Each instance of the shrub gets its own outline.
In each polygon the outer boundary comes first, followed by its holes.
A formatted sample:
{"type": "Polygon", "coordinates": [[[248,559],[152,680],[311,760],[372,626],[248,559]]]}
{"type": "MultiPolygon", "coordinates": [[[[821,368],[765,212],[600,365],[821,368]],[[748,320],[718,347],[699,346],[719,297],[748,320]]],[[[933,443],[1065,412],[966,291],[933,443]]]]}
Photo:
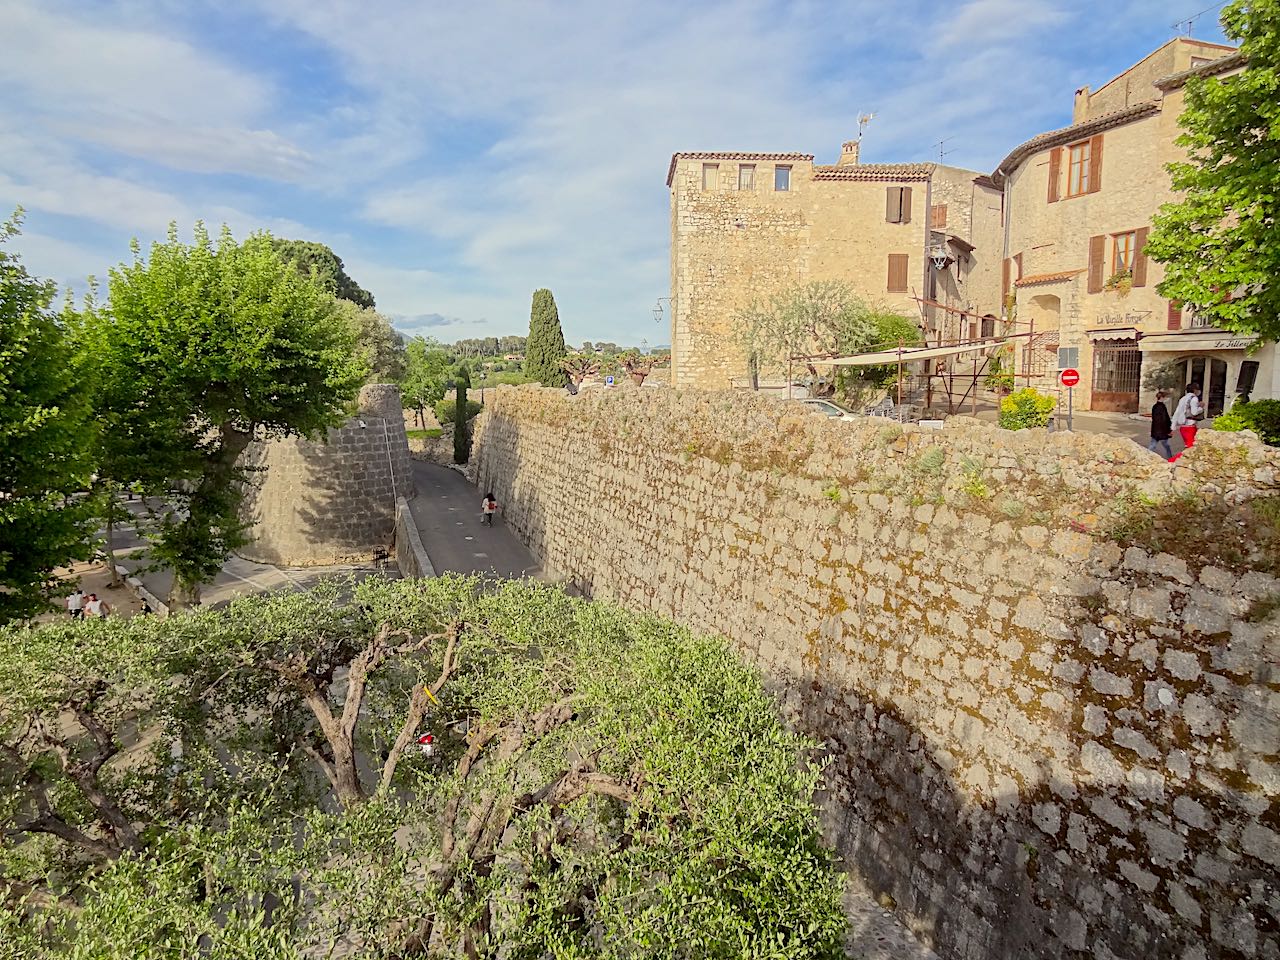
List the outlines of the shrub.
{"type": "MultiPolygon", "coordinates": [[[[453,423],[456,418],[456,401],[452,399],[445,399],[436,403],[433,409],[438,422],[442,424],[453,423]]],[[[473,419],[483,408],[479,402],[467,399],[466,404],[467,420],[473,419]]]]}
{"type": "Polygon", "coordinates": [[[1046,426],[1057,403],[1056,398],[1039,393],[1033,388],[1028,387],[1002,398],[1000,406],[999,423],[1001,427],[1012,430],[1046,426]]]}
{"type": "Polygon", "coordinates": [[[1280,399],[1264,399],[1250,402],[1236,402],[1228,412],[1214,419],[1213,426],[1214,430],[1231,431],[1251,430],[1266,443],[1273,446],[1280,446],[1280,399]]]}

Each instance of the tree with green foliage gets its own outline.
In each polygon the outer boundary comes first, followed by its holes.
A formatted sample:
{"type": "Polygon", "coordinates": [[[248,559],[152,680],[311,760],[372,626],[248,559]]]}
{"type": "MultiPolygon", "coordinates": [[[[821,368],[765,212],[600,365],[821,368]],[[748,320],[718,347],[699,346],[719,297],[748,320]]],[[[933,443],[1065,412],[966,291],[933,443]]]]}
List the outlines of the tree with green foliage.
{"type": "Polygon", "coordinates": [[[813,799],[820,772],[809,743],[787,729],[759,677],[724,642],[529,581],[482,589],[478,579],[448,576],[426,580],[327,582],[310,591],[242,599],[225,608],[177,618],[60,622],[37,631],[0,628],[0,745],[0,938],[15,959],[186,955],[197,942],[203,956],[299,960],[320,953],[369,957],[774,957],[783,960],[835,960],[842,955],[841,882],[820,837],[813,799]]]}
{"type": "MultiPolygon", "coordinates": [[[[69,309],[58,316],[52,309],[55,285],[30,276],[18,256],[0,248],[0,623],[33,615],[47,609],[56,585],[51,577],[55,568],[89,556],[93,511],[92,503],[79,495],[89,487],[92,469],[93,427],[89,418],[83,354],[73,343],[75,316],[69,309]]],[[[21,210],[0,226],[0,245],[18,235],[21,210]]]]}
{"type": "Polygon", "coordinates": [[[315,275],[334,296],[363,308],[372,308],[376,305],[373,295],[365,290],[346,273],[343,261],[327,246],[318,242],[281,239],[273,239],[274,246],[283,261],[294,264],[303,276],[315,275]]]}
{"type": "Polygon", "coordinates": [[[453,358],[438,342],[415,336],[405,347],[404,372],[399,382],[404,408],[415,410],[419,426],[425,427],[425,411],[442,400],[448,388],[449,370],[453,358]]]}
{"type": "Polygon", "coordinates": [[[334,299],[315,276],[304,276],[279,257],[269,234],[255,234],[238,244],[225,227],[216,246],[199,223],[192,246],[180,242],[173,227],[166,242],[153,244],[147,260],[134,245],[134,261],[110,271],[110,309],[97,313],[91,338],[100,354],[96,362],[117,387],[112,399],[120,414],[145,409],[147,434],[132,434],[131,456],[152,445],[164,449],[170,509],[159,518],[151,535],[153,556],[175,573],[171,604],[182,606],[198,601],[200,585],[215,577],[231,551],[244,542],[245,525],[239,513],[246,476],[237,462],[250,442],[294,434],[315,438],[344,420],[367,371],[357,354],[353,329],[337,316],[334,299]]]}
{"type": "Polygon", "coordinates": [[[566,376],[561,365],[567,354],[566,346],[555,300],[550,290],[544,288],[534,291],[532,302],[529,337],[527,341],[524,373],[533,381],[539,382],[545,386],[560,387],[565,386],[566,376]]]}
{"type": "Polygon", "coordinates": [[[1280,4],[1275,0],[1237,0],[1222,11],[1221,20],[1225,36],[1240,43],[1246,69],[1231,76],[1188,76],[1185,86],[1185,109],[1178,120],[1183,132],[1176,142],[1189,151],[1187,160],[1168,165],[1174,190],[1181,192],[1181,200],[1162,207],[1146,245],[1146,254],[1166,266],[1158,292],[1191,308],[1200,320],[1243,334],[1259,334],[1264,341],[1280,338],[1280,166],[1280,4]]]}
{"type": "Polygon", "coordinates": [[[835,380],[827,370],[819,371],[820,365],[804,358],[832,357],[882,349],[910,336],[918,339],[919,331],[911,321],[884,309],[866,304],[849,284],[839,281],[816,281],[785,288],[767,300],[757,300],[738,316],[738,344],[746,359],[746,373],[754,378],[762,374],[774,377],[784,375],[793,362],[795,371],[805,374],[813,394],[820,395],[834,390],[835,380]]]}
{"type": "Polygon", "coordinates": [[[338,299],[337,304],[338,314],[350,324],[356,339],[357,350],[369,370],[368,383],[399,383],[405,374],[406,362],[406,347],[402,335],[395,330],[387,318],[371,307],[360,307],[349,301],[338,299]]]}
{"type": "Polygon", "coordinates": [[[465,364],[460,364],[455,375],[455,385],[456,389],[455,410],[463,413],[454,417],[454,461],[458,464],[465,464],[469,461],[471,442],[470,428],[467,414],[470,404],[467,398],[467,390],[470,383],[470,374],[465,364]]]}

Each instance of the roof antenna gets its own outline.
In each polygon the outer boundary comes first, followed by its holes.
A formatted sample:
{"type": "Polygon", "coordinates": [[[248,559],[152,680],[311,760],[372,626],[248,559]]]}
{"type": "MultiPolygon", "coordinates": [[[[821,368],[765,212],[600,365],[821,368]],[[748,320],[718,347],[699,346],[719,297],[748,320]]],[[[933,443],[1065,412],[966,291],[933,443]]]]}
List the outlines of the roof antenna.
{"type": "Polygon", "coordinates": [[[952,152],[951,150],[944,150],[943,145],[956,137],[954,136],[944,138],[936,143],[938,150],[938,161],[940,165],[943,164],[946,155],[952,152]]]}
{"type": "Polygon", "coordinates": [[[875,113],[869,113],[858,116],[858,142],[861,142],[866,126],[876,117],[875,113]]]}
{"type": "Polygon", "coordinates": [[[1218,9],[1225,5],[1225,0],[1223,2],[1217,3],[1198,12],[1185,19],[1176,22],[1172,26],[1176,33],[1184,35],[1190,39],[1196,21],[1205,14],[1218,9]],[[1182,29],[1185,25],[1185,31],[1182,29]]]}

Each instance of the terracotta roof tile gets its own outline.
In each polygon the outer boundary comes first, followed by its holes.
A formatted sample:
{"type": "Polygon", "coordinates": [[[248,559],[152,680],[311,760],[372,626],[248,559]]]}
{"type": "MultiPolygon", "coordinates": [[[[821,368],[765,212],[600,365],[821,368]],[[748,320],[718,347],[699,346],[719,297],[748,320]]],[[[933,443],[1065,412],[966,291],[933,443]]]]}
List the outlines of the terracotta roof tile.
{"type": "Polygon", "coordinates": [[[1070,126],[1041,134],[1014,148],[998,166],[990,178],[997,187],[1002,187],[1006,176],[1030,155],[1053,146],[1060,146],[1106,130],[1157,114],[1160,109],[1160,101],[1149,100],[1070,126]]]}
{"type": "Polygon", "coordinates": [[[1225,56],[1197,66],[1156,80],[1153,85],[1163,92],[1183,86],[1187,79],[1193,76],[1207,77],[1216,75],[1246,65],[1247,59],[1242,51],[1236,51],[1225,56]]]}
{"type": "Polygon", "coordinates": [[[792,153],[735,152],[713,151],[696,151],[694,152],[679,152],[672,155],[667,178],[667,186],[671,185],[678,160],[686,159],[710,159],[737,161],[757,160],[762,161],[813,161],[814,154],[792,153]]]}
{"type": "Polygon", "coordinates": [[[1016,281],[1014,285],[1019,287],[1063,281],[1087,272],[1083,269],[1070,270],[1039,274],[1026,276],[1016,281]]]}
{"type": "Polygon", "coordinates": [[[828,181],[877,181],[884,182],[928,180],[934,171],[935,163],[919,163],[853,164],[815,167],[813,179],[828,181]]]}

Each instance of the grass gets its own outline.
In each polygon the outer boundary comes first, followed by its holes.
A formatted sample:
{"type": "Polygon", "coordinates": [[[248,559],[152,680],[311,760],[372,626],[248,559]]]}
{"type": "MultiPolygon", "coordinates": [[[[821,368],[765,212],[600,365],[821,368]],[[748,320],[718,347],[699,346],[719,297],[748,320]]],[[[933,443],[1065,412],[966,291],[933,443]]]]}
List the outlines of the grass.
{"type": "Polygon", "coordinates": [[[405,431],[407,438],[411,440],[423,440],[440,438],[443,434],[442,428],[428,428],[426,429],[413,429],[405,431]]]}

